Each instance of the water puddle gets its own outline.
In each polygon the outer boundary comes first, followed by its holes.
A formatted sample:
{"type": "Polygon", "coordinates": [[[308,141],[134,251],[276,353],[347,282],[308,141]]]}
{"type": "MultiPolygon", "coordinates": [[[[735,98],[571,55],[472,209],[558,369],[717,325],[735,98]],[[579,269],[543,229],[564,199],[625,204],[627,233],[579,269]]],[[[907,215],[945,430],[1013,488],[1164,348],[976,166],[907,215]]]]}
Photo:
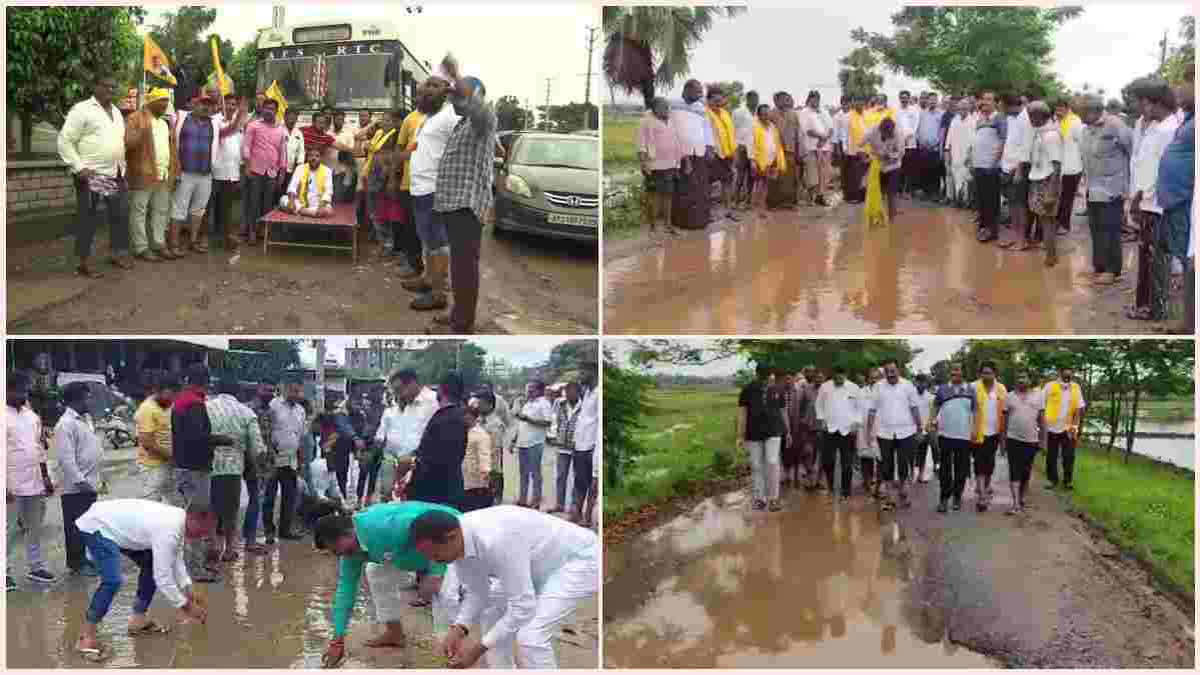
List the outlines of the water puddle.
{"type": "Polygon", "coordinates": [[[993,668],[996,662],[946,640],[946,620],[911,607],[907,592],[917,570],[905,532],[888,514],[881,515],[863,500],[835,509],[823,497],[793,493],[783,514],[751,513],[745,493],[731,493],[704,501],[688,513],[622,545],[606,549],[604,655],[607,668],[701,668],[812,667],[899,668],[908,667],[993,668]]]}
{"type": "MultiPolygon", "coordinates": [[[[905,204],[892,227],[870,229],[859,223],[861,207],[844,207],[815,216],[798,213],[772,213],[765,220],[743,215],[741,224],[700,235],[685,236],[661,246],[647,246],[635,255],[610,261],[605,268],[605,325],[608,332],[627,333],[914,333],[1069,332],[1112,308],[1096,306],[1097,293],[1083,278],[1091,269],[1086,224],[1075,224],[1072,236],[1060,242],[1060,265],[1047,270],[1042,252],[1021,253],[978,244],[967,211],[905,204]]],[[[1134,269],[1135,249],[1126,246],[1126,268],[1134,269]]],[[[1110,288],[1104,295],[1119,294],[1126,303],[1125,292],[1110,288]]]]}

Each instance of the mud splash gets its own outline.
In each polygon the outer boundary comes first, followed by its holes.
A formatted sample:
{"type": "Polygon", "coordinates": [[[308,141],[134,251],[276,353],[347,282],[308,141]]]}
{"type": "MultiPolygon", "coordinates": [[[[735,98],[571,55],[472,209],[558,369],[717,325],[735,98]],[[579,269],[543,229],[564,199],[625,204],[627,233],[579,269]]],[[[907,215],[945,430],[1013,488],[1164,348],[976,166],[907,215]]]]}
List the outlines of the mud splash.
{"type": "Polygon", "coordinates": [[[606,549],[605,619],[605,667],[737,668],[742,667],[996,667],[994,661],[949,642],[945,626],[934,625],[905,607],[914,563],[903,528],[860,503],[850,510],[836,510],[808,494],[795,496],[784,515],[749,513],[744,493],[732,493],[704,501],[692,511],[624,545],[606,549]]]}
{"type": "MultiPolygon", "coordinates": [[[[1137,332],[1162,331],[1161,325],[1125,321],[1120,312],[1130,300],[1132,275],[1115,287],[1099,290],[1085,280],[1090,271],[1090,241],[1085,223],[1075,223],[1071,235],[1060,241],[1060,263],[1053,269],[1044,268],[1042,252],[1015,252],[977,243],[969,212],[905,202],[896,223],[889,227],[869,229],[860,222],[861,208],[847,204],[832,210],[775,213],[704,233],[690,233],[659,246],[644,242],[627,256],[607,260],[605,268],[605,328],[608,333],[833,333],[874,334],[1137,332]],[[1120,331],[1089,330],[1107,327],[1120,331]]],[[[1134,246],[1125,246],[1126,270],[1136,271],[1134,246]]]]}

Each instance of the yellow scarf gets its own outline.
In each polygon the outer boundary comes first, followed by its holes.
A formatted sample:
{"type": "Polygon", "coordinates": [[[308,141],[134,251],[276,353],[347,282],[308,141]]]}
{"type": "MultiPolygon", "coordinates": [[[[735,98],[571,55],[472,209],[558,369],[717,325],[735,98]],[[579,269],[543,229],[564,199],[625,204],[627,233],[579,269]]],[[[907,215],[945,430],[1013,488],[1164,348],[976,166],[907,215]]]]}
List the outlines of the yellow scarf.
{"type": "MultiPolygon", "coordinates": [[[[306,162],[303,166],[298,191],[298,197],[300,204],[300,208],[308,208],[308,204],[309,182],[311,171],[310,165],[306,162]]],[[[317,171],[318,197],[318,208],[325,200],[325,179],[328,169],[324,164],[319,164],[317,171]]]]}
{"type": "Polygon", "coordinates": [[[1069,131],[1082,121],[1080,119],[1075,113],[1071,112],[1060,122],[1060,129],[1061,135],[1064,141],[1069,137],[1069,131]]]}
{"type": "Polygon", "coordinates": [[[719,156],[724,159],[732,158],[736,150],[733,120],[729,112],[723,108],[715,110],[707,107],[707,116],[712,126],[717,140],[716,149],[719,156]]]}
{"type": "Polygon", "coordinates": [[[852,110],[849,114],[849,130],[850,150],[851,154],[855,154],[861,148],[866,131],[865,119],[863,114],[852,110]]]}
{"type": "MultiPolygon", "coordinates": [[[[754,161],[760,173],[765,174],[769,168],[767,151],[766,130],[761,121],[756,119],[754,123],[754,161]]],[[[773,126],[771,130],[774,136],[776,144],[776,154],[775,165],[780,173],[786,172],[786,160],[778,127],[773,126]]]]}
{"type": "MultiPolygon", "coordinates": [[[[987,405],[989,394],[980,379],[975,382],[975,403],[974,430],[972,436],[972,441],[977,444],[983,442],[986,425],[987,405]]],[[[1003,384],[997,381],[993,385],[997,400],[997,430],[1001,429],[999,421],[1004,417],[1007,392],[1003,384]]]]}
{"type": "MultiPolygon", "coordinates": [[[[1049,391],[1045,405],[1047,425],[1056,423],[1060,414],[1063,391],[1062,383],[1056,380],[1050,383],[1049,391]]],[[[1068,403],[1068,425],[1072,422],[1082,402],[1081,389],[1078,383],[1072,382],[1070,386],[1070,399],[1068,403]]]]}
{"type": "Polygon", "coordinates": [[[879,159],[873,157],[870,162],[867,180],[867,187],[864,214],[866,222],[869,226],[889,226],[889,217],[887,211],[883,204],[881,180],[882,171],[879,159]]]}
{"type": "Polygon", "coordinates": [[[363,168],[363,172],[365,176],[370,176],[375,155],[397,131],[395,128],[385,134],[381,131],[377,132],[368,149],[367,159],[363,168]]]}

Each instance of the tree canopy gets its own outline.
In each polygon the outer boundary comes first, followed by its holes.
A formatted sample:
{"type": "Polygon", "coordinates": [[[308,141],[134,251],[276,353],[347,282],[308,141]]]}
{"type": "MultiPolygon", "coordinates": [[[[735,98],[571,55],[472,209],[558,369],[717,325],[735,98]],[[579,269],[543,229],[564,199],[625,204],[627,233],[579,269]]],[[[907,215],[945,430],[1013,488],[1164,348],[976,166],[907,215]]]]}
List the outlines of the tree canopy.
{"type": "Polygon", "coordinates": [[[700,366],[739,355],[756,365],[762,364],[770,368],[796,372],[807,366],[829,369],[841,366],[850,373],[861,372],[890,360],[896,360],[903,370],[921,351],[904,340],[766,339],[731,339],[719,340],[707,347],[665,339],[634,341],[630,355],[631,361],[635,366],[646,367],[662,364],[700,366]]]}
{"type": "Polygon", "coordinates": [[[908,76],[928,80],[939,90],[948,94],[962,94],[987,89],[1037,93],[1040,97],[1060,94],[1064,87],[1050,69],[1054,32],[1062,23],[1080,15],[1083,10],[1078,7],[1041,8],[1031,7],[907,7],[891,16],[896,29],[893,35],[870,33],[861,28],[852,31],[852,38],[880,55],[887,66],[908,76]]]}
{"type": "Polygon", "coordinates": [[[20,114],[26,123],[22,150],[28,151],[28,135],[33,122],[44,121],[58,127],[73,104],[91,97],[97,75],[114,75],[122,88],[132,85],[134,71],[141,71],[141,40],[135,27],[144,19],[145,11],[138,7],[73,6],[20,7],[6,7],[7,37],[7,108],[20,114]]]}
{"type": "MultiPolygon", "coordinates": [[[[191,99],[204,85],[214,70],[210,40],[202,36],[216,20],[218,9],[198,6],[181,6],[175,11],[165,13],[161,22],[151,28],[150,35],[172,61],[173,72],[179,82],[176,88],[176,101],[182,103],[191,99]]],[[[227,69],[232,65],[235,53],[232,43],[218,37],[219,51],[223,67],[227,69]]],[[[235,75],[235,86],[242,87],[235,75]]],[[[227,70],[228,75],[233,75],[233,70],[227,70]]]]}
{"type": "Polygon", "coordinates": [[[1161,74],[1171,83],[1176,85],[1183,82],[1185,73],[1189,65],[1194,69],[1195,57],[1195,17],[1189,14],[1181,18],[1178,34],[1181,41],[1179,46],[1173,49],[1164,66],[1161,74]]]}
{"type": "Polygon", "coordinates": [[[595,104],[573,103],[562,105],[538,106],[537,110],[543,114],[542,130],[571,132],[585,129],[598,129],[599,109],[595,104]]]}
{"type": "Polygon", "coordinates": [[[213,353],[212,369],[221,377],[230,377],[242,382],[261,382],[266,379],[278,379],[286,370],[300,367],[300,341],[295,339],[253,340],[230,339],[230,351],[213,353]]]}
{"type": "Polygon", "coordinates": [[[526,127],[530,112],[522,107],[518,98],[514,96],[502,96],[497,100],[495,109],[498,125],[497,129],[503,131],[512,130],[520,130],[526,127]]]}
{"type": "Polygon", "coordinates": [[[868,46],[861,46],[856,48],[848,55],[839,59],[840,68],[838,78],[842,94],[857,98],[869,98],[875,96],[883,83],[883,77],[876,70],[880,63],[874,52],[868,46]]]}

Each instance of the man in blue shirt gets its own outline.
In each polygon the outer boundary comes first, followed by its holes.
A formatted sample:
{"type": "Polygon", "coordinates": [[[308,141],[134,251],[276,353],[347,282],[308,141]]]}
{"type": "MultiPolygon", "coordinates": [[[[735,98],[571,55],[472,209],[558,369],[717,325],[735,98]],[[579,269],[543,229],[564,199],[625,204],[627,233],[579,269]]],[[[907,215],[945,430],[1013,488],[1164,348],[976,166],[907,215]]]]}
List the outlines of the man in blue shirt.
{"type": "MultiPolygon", "coordinates": [[[[1188,70],[1185,80],[1179,91],[1179,100],[1184,112],[1184,121],[1177,129],[1174,139],[1167,147],[1160,160],[1156,193],[1157,201],[1163,209],[1163,234],[1168,238],[1167,249],[1172,256],[1188,261],[1188,247],[1191,234],[1191,213],[1193,205],[1194,175],[1194,143],[1195,139],[1194,122],[1194,64],[1188,70]]],[[[1184,275],[1189,284],[1185,298],[1186,302],[1183,331],[1190,334],[1194,331],[1194,272],[1189,267],[1184,275]]]]}
{"type": "Polygon", "coordinates": [[[938,387],[934,399],[934,410],[930,426],[938,435],[938,444],[941,455],[939,467],[940,498],[937,509],[939,513],[946,513],[949,500],[953,497],[955,511],[961,510],[963,493],[967,477],[971,467],[971,432],[973,428],[975,397],[972,389],[963,379],[962,364],[953,364],[950,368],[950,382],[938,387]]]}

